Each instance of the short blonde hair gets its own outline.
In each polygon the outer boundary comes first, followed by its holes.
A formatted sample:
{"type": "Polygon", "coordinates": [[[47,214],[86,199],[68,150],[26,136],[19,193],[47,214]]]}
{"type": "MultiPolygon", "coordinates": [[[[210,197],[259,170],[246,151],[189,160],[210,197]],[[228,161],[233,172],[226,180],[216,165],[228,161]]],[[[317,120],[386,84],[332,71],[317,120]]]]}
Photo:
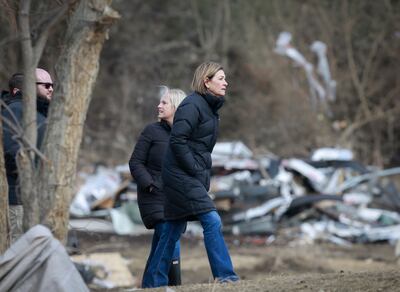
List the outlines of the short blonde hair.
{"type": "Polygon", "coordinates": [[[159,95],[158,93],[159,99],[160,99],[165,96],[168,96],[170,99],[172,106],[176,109],[182,101],[187,95],[186,94],[183,90],[179,89],[170,89],[168,86],[162,85],[159,86],[159,95]]]}
{"type": "Polygon", "coordinates": [[[223,70],[223,67],[218,63],[209,61],[201,64],[196,68],[192,82],[191,86],[194,91],[201,94],[205,94],[207,93],[207,89],[205,85],[205,80],[212,79],[216,73],[220,70],[223,70]]]}
{"type": "MultiPolygon", "coordinates": [[[[186,96],[185,92],[183,90],[179,89],[168,89],[170,88],[164,85],[163,85],[161,86],[160,87],[160,91],[159,93],[160,99],[165,96],[168,96],[171,102],[171,105],[174,107],[175,111],[186,96]]],[[[158,119],[159,123],[161,120],[159,117],[158,119]]]]}
{"type": "Polygon", "coordinates": [[[171,89],[168,91],[168,95],[171,101],[172,106],[176,109],[175,110],[177,109],[180,104],[186,96],[185,92],[183,90],[179,89],[171,89]]]}

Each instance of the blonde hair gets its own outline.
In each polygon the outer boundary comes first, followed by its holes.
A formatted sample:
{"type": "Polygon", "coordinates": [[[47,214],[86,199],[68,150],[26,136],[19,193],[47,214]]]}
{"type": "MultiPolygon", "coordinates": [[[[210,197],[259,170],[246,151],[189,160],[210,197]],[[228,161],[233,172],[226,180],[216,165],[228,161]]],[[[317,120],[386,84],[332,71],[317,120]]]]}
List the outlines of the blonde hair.
{"type": "Polygon", "coordinates": [[[218,63],[209,61],[201,64],[196,68],[192,82],[191,86],[194,91],[201,94],[205,94],[207,93],[207,89],[205,85],[205,81],[209,79],[212,79],[216,73],[220,70],[223,70],[223,67],[218,63]]]}
{"type": "MultiPolygon", "coordinates": [[[[179,89],[169,89],[169,87],[163,85],[161,86],[160,87],[160,91],[159,93],[160,99],[165,96],[168,96],[171,102],[171,104],[175,110],[175,111],[186,96],[186,94],[183,90],[179,89]]],[[[157,120],[160,121],[160,119],[157,120]]]]}
{"type": "Polygon", "coordinates": [[[180,104],[186,96],[185,92],[183,90],[179,89],[170,89],[167,93],[171,101],[172,106],[176,109],[175,110],[177,109],[180,104]]]}

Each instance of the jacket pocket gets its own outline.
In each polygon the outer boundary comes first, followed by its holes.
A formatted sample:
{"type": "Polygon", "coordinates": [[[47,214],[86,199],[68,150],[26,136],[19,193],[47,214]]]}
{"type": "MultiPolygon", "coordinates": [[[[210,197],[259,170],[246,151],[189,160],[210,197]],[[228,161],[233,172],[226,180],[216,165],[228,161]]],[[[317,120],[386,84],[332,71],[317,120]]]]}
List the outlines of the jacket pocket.
{"type": "Polygon", "coordinates": [[[202,182],[201,183],[205,188],[208,192],[210,185],[210,171],[206,170],[202,170],[202,171],[197,172],[195,177],[198,181],[202,182]]]}
{"type": "Polygon", "coordinates": [[[163,183],[161,175],[156,175],[154,176],[153,177],[153,183],[155,187],[159,190],[162,190],[163,188],[163,183]]]}

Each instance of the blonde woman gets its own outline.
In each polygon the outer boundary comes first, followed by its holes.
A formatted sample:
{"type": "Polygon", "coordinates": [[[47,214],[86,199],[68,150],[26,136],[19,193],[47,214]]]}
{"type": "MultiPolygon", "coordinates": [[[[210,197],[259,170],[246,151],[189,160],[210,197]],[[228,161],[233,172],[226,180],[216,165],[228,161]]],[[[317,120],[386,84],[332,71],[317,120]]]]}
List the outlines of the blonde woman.
{"type": "MultiPolygon", "coordinates": [[[[164,209],[165,195],[163,189],[163,183],[161,177],[162,162],[168,143],[175,112],[177,108],[186,95],[181,89],[169,89],[165,87],[158,106],[158,122],[147,125],[140,135],[129,162],[130,170],[132,175],[136,181],[138,186],[138,201],[140,213],[145,226],[149,229],[154,229],[152,244],[150,253],[143,276],[142,287],[147,282],[147,270],[148,264],[151,260],[156,249],[163,229],[165,224],[164,209]]],[[[174,250],[169,269],[168,284],[175,286],[181,284],[180,265],[180,244],[177,240],[174,250]]]]}

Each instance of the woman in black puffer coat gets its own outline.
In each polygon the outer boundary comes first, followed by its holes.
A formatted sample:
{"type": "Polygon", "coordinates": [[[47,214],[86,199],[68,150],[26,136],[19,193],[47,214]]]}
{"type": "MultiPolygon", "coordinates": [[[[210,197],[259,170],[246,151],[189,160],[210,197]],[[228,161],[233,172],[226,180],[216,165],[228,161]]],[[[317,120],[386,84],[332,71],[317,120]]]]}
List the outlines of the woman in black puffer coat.
{"type": "MultiPolygon", "coordinates": [[[[149,229],[154,229],[151,251],[148,260],[149,264],[156,248],[165,223],[164,216],[164,208],[165,198],[161,176],[162,163],[169,139],[171,127],[176,109],[180,103],[185,98],[185,94],[182,90],[176,89],[167,90],[161,98],[158,107],[158,115],[159,121],[148,125],[142,132],[138,140],[129,162],[130,170],[133,177],[136,181],[138,186],[138,203],[141,216],[145,226],[149,229]]],[[[180,245],[177,241],[174,251],[174,255],[172,259],[168,277],[168,284],[176,286],[181,284],[180,269],[180,245]]],[[[147,269],[148,263],[146,266],[143,277],[143,283],[146,282],[147,269]]]]}
{"type": "Polygon", "coordinates": [[[150,275],[149,281],[145,283],[145,287],[153,287],[166,286],[168,282],[167,274],[175,245],[186,226],[186,222],[190,220],[199,220],[204,230],[204,241],[213,276],[219,282],[237,281],[238,278],[234,271],[227,247],[224,241],[221,229],[221,220],[211,199],[208,194],[210,184],[211,154],[217,138],[219,118],[218,111],[223,104],[227,84],[223,69],[219,64],[212,62],[207,62],[200,65],[195,72],[192,84],[194,92],[181,103],[176,112],[169,142],[162,169],[162,175],[166,197],[165,212],[166,223],[157,248],[147,270],[150,275]]]}

